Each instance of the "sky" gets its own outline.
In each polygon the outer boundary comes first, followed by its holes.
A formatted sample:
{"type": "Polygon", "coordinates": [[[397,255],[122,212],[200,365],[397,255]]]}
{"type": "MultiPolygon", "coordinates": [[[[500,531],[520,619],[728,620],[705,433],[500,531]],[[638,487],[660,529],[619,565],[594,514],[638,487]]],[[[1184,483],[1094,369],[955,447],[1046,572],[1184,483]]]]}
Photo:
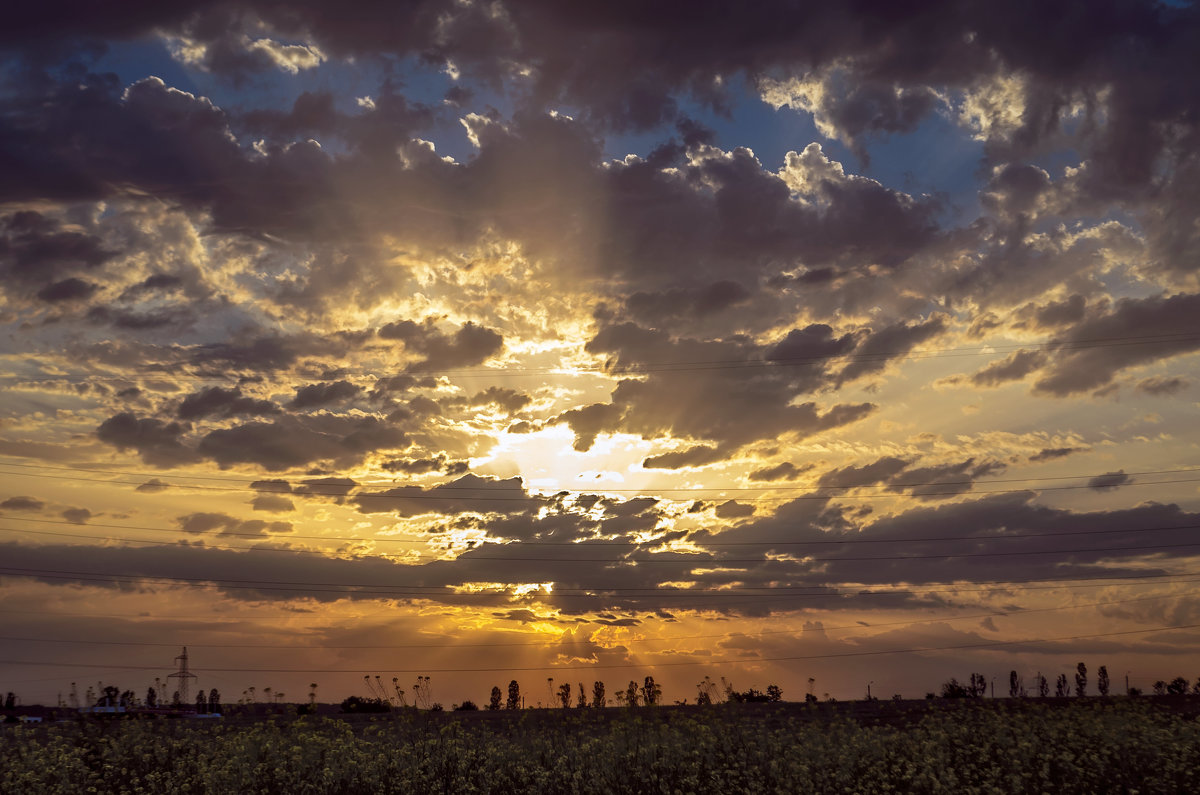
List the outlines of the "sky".
{"type": "Polygon", "coordinates": [[[802,697],[920,696],[979,671],[1006,696],[1010,670],[1026,682],[1104,665],[1115,684],[1200,676],[1200,82],[1200,13],[1193,4],[1129,0],[1030,2],[677,3],[420,0],[393,3],[244,0],[109,5],[62,0],[14,8],[0,32],[0,687],[45,704],[102,681],[142,693],[186,645],[199,687],[301,700],[366,696],[364,676],[409,689],[420,675],[447,708],[516,679],[533,707],[564,683],[615,690],[653,675],[667,701],[694,700],[703,677],[802,697]]]}

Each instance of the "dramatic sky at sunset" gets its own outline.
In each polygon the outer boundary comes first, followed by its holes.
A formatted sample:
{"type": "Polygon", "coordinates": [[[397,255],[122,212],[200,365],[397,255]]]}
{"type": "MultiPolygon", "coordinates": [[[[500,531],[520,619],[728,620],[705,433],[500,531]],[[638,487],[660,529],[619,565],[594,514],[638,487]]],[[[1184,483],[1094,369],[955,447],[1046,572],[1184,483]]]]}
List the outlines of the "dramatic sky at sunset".
{"type": "Polygon", "coordinates": [[[548,700],[546,680],[617,687],[653,674],[668,700],[693,699],[704,675],[801,699],[812,677],[817,696],[915,695],[979,670],[1007,695],[1008,674],[1071,673],[1079,660],[1138,686],[1200,671],[1200,17],[1195,5],[1137,0],[1029,2],[674,3],[499,0],[128,2],[49,1],[9,9],[0,39],[0,687],[35,703],[101,680],[143,693],[186,644],[201,685],[234,700],[251,686],[301,700],[316,681],[323,701],[364,694],[364,674],[407,685],[423,674],[446,707],[517,678],[530,705],[548,700]]]}

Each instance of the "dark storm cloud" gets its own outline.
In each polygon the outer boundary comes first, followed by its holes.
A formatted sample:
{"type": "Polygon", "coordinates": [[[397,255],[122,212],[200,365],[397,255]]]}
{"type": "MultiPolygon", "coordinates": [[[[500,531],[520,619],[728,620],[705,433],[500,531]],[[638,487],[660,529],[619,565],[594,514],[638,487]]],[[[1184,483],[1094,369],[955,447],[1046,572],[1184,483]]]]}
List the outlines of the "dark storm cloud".
{"type": "Polygon", "coordinates": [[[310,409],[343,402],[357,395],[361,391],[359,386],[344,380],[334,382],[313,384],[297,387],[295,396],[288,405],[293,409],[310,409]]]}
{"type": "MultiPolygon", "coordinates": [[[[1080,577],[1145,574],[1148,570],[1131,567],[1127,563],[1143,556],[1162,563],[1179,556],[1195,556],[1193,525],[1200,523],[1200,515],[1183,511],[1176,505],[1149,504],[1126,510],[1075,512],[1035,505],[1033,492],[997,495],[931,508],[914,508],[869,524],[853,520],[819,500],[797,500],[784,505],[773,515],[745,522],[713,537],[724,542],[739,541],[739,546],[720,550],[720,557],[745,558],[771,551],[796,555],[811,554],[821,558],[818,570],[801,563],[773,561],[752,567],[749,576],[789,576],[800,582],[920,583],[925,582],[1080,577]],[[860,538],[875,540],[870,545],[835,545],[828,542],[860,538]],[[821,546],[805,547],[804,541],[819,542],[821,546]]],[[[702,547],[708,532],[691,536],[702,547]]]]}
{"type": "Polygon", "coordinates": [[[911,324],[899,322],[870,333],[862,344],[856,349],[853,361],[844,368],[837,378],[840,385],[863,376],[881,372],[889,361],[905,356],[916,346],[937,336],[946,330],[948,317],[936,315],[925,321],[911,324]]]}
{"type": "Polygon", "coordinates": [[[199,366],[220,366],[254,372],[270,371],[288,368],[305,355],[326,355],[333,356],[345,351],[347,346],[335,340],[317,338],[310,335],[282,335],[275,333],[256,333],[252,331],[236,334],[228,341],[203,344],[189,349],[189,361],[199,366]]]}
{"type": "MultiPolygon", "coordinates": [[[[642,328],[630,322],[601,327],[586,347],[589,352],[608,355],[607,368],[614,373],[645,371],[644,379],[624,378],[613,391],[611,404],[594,404],[560,414],[554,421],[568,423],[576,434],[575,450],[588,451],[598,433],[620,430],[652,438],[666,434],[697,441],[713,441],[726,456],[748,442],[790,433],[802,437],[860,420],[876,409],[873,404],[838,404],[823,411],[813,402],[798,403],[794,398],[828,383],[825,361],[803,362],[801,367],[764,365],[764,359],[779,352],[822,351],[843,349],[848,343],[832,340],[828,327],[811,327],[788,335],[783,342],[765,349],[742,337],[722,342],[673,337],[662,330],[642,328]],[[676,366],[711,363],[716,366],[676,366]]],[[[673,454],[665,463],[677,461],[673,454]]]]}
{"type": "MultiPolygon", "coordinates": [[[[1134,93],[1125,83],[1156,84],[1152,77],[1169,78],[1194,34],[1195,16],[1191,9],[1129,2],[1110,3],[1098,8],[1067,3],[1046,15],[1033,8],[990,9],[945,2],[928,5],[920,16],[884,3],[865,2],[851,9],[766,2],[734,10],[721,3],[641,5],[627,2],[563,6],[543,1],[486,6],[441,1],[406,4],[393,8],[341,6],[336,14],[320,6],[282,6],[259,2],[141,8],[127,14],[101,15],[81,5],[64,12],[24,11],[6,29],[9,46],[93,37],[133,38],[157,29],[206,45],[205,67],[235,75],[269,66],[239,39],[246,33],[275,29],[289,38],[308,40],[335,57],[423,53],[425,57],[448,60],[489,82],[525,66],[533,70],[531,96],[545,103],[572,101],[615,126],[645,128],[677,117],[676,92],[720,108],[726,99],[713,78],[737,73],[803,72],[839,63],[849,85],[828,112],[855,133],[908,129],[934,102],[916,92],[921,83],[964,85],[999,68],[1029,73],[1046,86],[1018,138],[1023,144],[1038,134],[1037,123],[1056,129],[1059,116],[1053,104],[1077,89],[1098,90],[1105,80],[1119,81],[1113,111],[1123,115],[1139,109],[1155,122],[1193,97],[1188,91],[1134,93]],[[1129,52],[1156,54],[1127,66],[1129,52]]],[[[1124,122],[1121,134],[1130,137],[1146,126],[1124,122]]]]}
{"type": "Polygon", "coordinates": [[[910,468],[890,479],[888,490],[899,492],[907,492],[912,496],[924,499],[930,499],[952,496],[970,491],[973,487],[975,481],[982,477],[1005,470],[1005,465],[997,461],[986,461],[977,463],[973,457],[959,463],[910,468]]]}
{"type": "Polygon", "coordinates": [[[118,254],[106,247],[99,236],[65,226],[61,219],[32,210],[23,210],[0,217],[0,276],[4,282],[5,293],[11,296],[35,297],[43,302],[54,303],[85,300],[95,294],[99,288],[95,282],[80,276],[98,270],[118,254]]]}
{"type": "Polygon", "coordinates": [[[887,490],[925,499],[954,496],[971,490],[976,479],[1004,470],[1004,465],[995,461],[976,462],[973,457],[957,463],[944,463],[914,468],[914,460],[888,456],[858,467],[852,465],[828,471],[818,478],[817,487],[840,490],[887,484],[887,490]]]}
{"type": "Polygon", "coordinates": [[[272,422],[254,422],[211,431],[200,440],[196,449],[198,454],[214,461],[222,468],[243,463],[253,463],[273,471],[305,466],[320,461],[347,462],[358,459],[362,454],[383,449],[404,449],[410,444],[403,432],[386,422],[370,416],[354,417],[328,415],[305,418],[287,416],[272,422]]]}
{"type": "Polygon", "coordinates": [[[857,340],[849,333],[835,338],[831,327],[824,324],[813,324],[801,329],[792,329],[783,339],[767,350],[765,356],[768,360],[777,362],[817,360],[836,356],[847,353],[857,347],[857,340]]]}
{"type": "MultiPolygon", "coordinates": [[[[334,559],[282,552],[269,556],[192,546],[126,549],[4,545],[7,567],[132,574],[136,577],[186,577],[297,584],[225,589],[239,598],[380,598],[393,588],[429,588],[424,597],[448,604],[513,604],[502,594],[474,597],[452,595],[446,587],[472,582],[511,583],[554,582],[553,595],[529,597],[574,614],[635,607],[650,610],[699,608],[766,616],[777,609],[848,605],[842,582],[870,585],[980,580],[1114,576],[1162,573],[1162,568],[1131,568],[1130,563],[1147,554],[1160,561],[1196,554],[1190,526],[1200,524],[1200,517],[1171,505],[1146,505],[1127,510],[1078,513],[1033,505],[1033,493],[996,495],[970,502],[911,510],[865,525],[820,500],[793,500],[771,515],[749,519],[722,533],[696,532],[689,539],[703,546],[706,539],[737,543],[706,554],[653,551],[659,542],[611,541],[651,529],[661,515],[655,500],[604,501],[606,519],[589,525],[565,505],[529,498],[517,482],[474,480],[468,493],[446,494],[453,501],[474,494],[486,500],[479,506],[451,505],[451,511],[490,512],[489,535],[503,537],[575,542],[564,545],[483,544],[454,558],[401,566],[381,558],[334,559]],[[801,588],[804,596],[743,592],[741,588],[801,588]],[[498,505],[500,496],[515,497],[517,510],[498,505]],[[695,582],[681,590],[660,587],[666,583],[695,582]],[[863,537],[877,541],[869,546],[852,543],[863,537]],[[800,557],[769,559],[768,552],[800,557]],[[304,582],[354,586],[300,586],[304,582]],[[708,589],[732,586],[719,594],[708,589]]],[[[288,524],[239,519],[222,514],[200,513],[180,517],[180,528],[192,534],[287,532],[288,524]]],[[[854,598],[863,610],[945,604],[950,598],[900,592],[854,598]]],[[[404,515],[429,509],[403,503],[437,495],[436,489],[388,496],[404,515]]],[[[726,502],[725,511],[749,518],[749,507],[726,502]]]]}
{"type": "Polygon", "coordinates": [[[381,92],[372,95],[369,106],[349,115],[336,109],[334,94],[328,91],[314,92],[305,91],[298,96],[289,110],[255,109],[241,114],[234,120],[235,126],[255,136],[264,135],[285,144],[295,140],[339,138],[363,153],[380,156],[393,156],[397,146],[408,142],[412,135],[433,123],[436,114],[421,103],[412,103],[396,91],[391,83],[385,83],[381,92]]]}
{"type": "Polygon", "coordinates": [[[377,492],[360,491],[351,498],[359,511],[365,513],[391,512],[401,516],[412,516],[428,513],[454,514],[467,512],[480,513],[523,514],[534,513],[544,500],[528,495],[520,478],[496,479],[467,474],[455,480],[428,488],[417,486],[404,486],[377,492]]]}
{"type": "Polygon", "coordinates": [[[431,317],[421,324],[408,320],[396,321],[383,326],[377,331],[380,338],[402,342],[406,349],[424,356],[424,360],[410,366],[413,371],[444,369],[476,365],[499,353],[503,346],[503,336],[494,330],[476,325],[469,321],[458,329],[453,335],[447,335],[437,329],[431,317]]]}
{"type": "Polygon", "coordinates": [[[706,316],[746,302],[751,298],[751,292],[737,282],[724,280],[713,283],[705,288],[676,288],[652,293],[636,291],[626,299],[625,310],[631,318],[640,323],[654,324],[668,318],[684,315],[706,316]]]}
{"type": "Polygon", "coordinates": [[[48,303],[55,303],[67,301],[79,301],[89,298],[99,289],[97,285],[75,277],[71,277],[55,283],[48,285],[37,292],[37,298],[48,303]]]}
{"type": "Polygon", "coordinates": [[[1200,294],[1177,294],[1139,299],[1122,299],[1106,311],[1097,312],[1074,326],[1059,342],[1048,346],[1051,358],[1033,387],[1036,392],[1064,396],[1107,386],[1122,370],[1200,350],[1200,335],[1189,331],[1200,311],[1200,294]],[[1097,344],[1109,340],[1128,340],[1127,344],[1115,345],[1097,344]]]}
{"type": "Polygon", "coordinates": [[[190,430],[190,426],[176,422],[167,423],[154,418],[141,418],[130,412],[122,412],[102,422],[96,432],[98,439],[122,450],[135,450],[146,464],[167,468],[196,460],[195,452],[183,444],[182,437],[190,430]]]}
{"type": "Polygon", "coordinates": [[[223,418],[241,415],[268,415],[280,413],[280,408],[270,401],[252,398],[243,395],[238,388],[224,389],[217,387],[207,387],[184,398],[175,412],[180,420],[195,420],[208,417],[223,418]]]}

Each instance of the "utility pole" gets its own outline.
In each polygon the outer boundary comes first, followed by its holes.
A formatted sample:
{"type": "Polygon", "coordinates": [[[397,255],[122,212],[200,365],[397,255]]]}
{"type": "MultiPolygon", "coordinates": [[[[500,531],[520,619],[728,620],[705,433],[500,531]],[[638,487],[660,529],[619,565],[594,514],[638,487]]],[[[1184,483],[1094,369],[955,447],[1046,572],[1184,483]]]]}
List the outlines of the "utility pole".
{"type": "Polygon", "coordinates": [[[196,675],[190,672],[188,666],[188,656],[186,647],[183,647],[181,654],[175,658],[175,662],[179,665],[179,670],[173,673],[167,675],[167,679],[175,678],[179,680],[179,685],[180,703],[185,706],[191,704],[189,694],[190,680],[197,679],[196,675]]]}

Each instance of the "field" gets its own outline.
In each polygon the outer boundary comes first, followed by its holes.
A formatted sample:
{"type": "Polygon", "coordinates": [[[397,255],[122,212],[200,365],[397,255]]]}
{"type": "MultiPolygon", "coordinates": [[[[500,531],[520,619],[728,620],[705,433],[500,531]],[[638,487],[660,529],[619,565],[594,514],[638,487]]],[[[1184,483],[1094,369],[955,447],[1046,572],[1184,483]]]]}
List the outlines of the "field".
{"type": "Polygon", "coordinates": [[[691,793],[713,792],[1179,793],[1200,791],[1200,725],[1193,700],[1174,703],[1096,699],[1054,704],[997,701],[971,705],[939,703],[902,709],[885,703],[868,712],[841,705],[733,705],[704,708],[649,708],[593,710],[533,710],[501,714],[406,713],[349,721],[321,716],[205,724],[183,720],[122,720],[5,728],[0,737],[0,793],[372,793],[376,792],[691,793]]]}

